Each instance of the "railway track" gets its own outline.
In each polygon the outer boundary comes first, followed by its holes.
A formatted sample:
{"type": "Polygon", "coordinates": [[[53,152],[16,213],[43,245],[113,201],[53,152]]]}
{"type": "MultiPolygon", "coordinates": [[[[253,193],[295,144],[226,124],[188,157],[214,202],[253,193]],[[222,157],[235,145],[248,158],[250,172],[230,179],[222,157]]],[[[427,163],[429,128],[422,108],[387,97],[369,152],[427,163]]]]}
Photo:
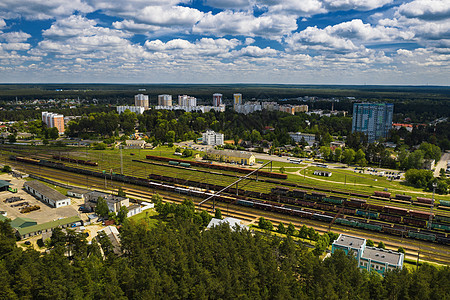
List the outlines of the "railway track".
{"type": "MultiPolygon", "coordinates": [[[[95,177],[79,174],[74,174],[69,172],[32,165],[25,165],[20,163],[9,161],[8,164],[12,165],[29,173],[33,173],[40,176],[45,175],[47,178],[64,182],[63,177],[67,183],[72,182],[80,186],[104,188],[114,191],[120,187],[130,189],[129,191],[135,190],[139,193],[156,193],[153,189],[142,187],[111,181],[105,176],[105,180],[95,177]]],[[[366,238],[372,238],[376,240],[382,240],[385,244],[394,246],[397,244],[409,250],[408,252],[415,251],[420,251],[422,257],[430,261],[447,264],[450,260],[450,254],[448,249],[431,246],[425,242],[408,239],[404,240],[397,237],[371,232],[358,229],[357,231],[338,225],[333,225],[333,231],[340,233],[350,233],[358,236],[362,230],[366,238]]],[[[286,215],[236,206],[237,208],[232,210],[230,214],[242,219],[251,220],[256,220],[259,216],[263,216],[276,224],[279,222],[291,222],[297,227],[301,227],[303,224],[311,226],[320,232],[326,232],[328,229],[328,225],[318,221],[306,219],[301,219],[286,215]]],[[[137,172],[133,172],[131,175],[136,176],[140,174],[146,175],[146,170],[142,169],[137,172]]],[[[177,197],[162,192],[158,192],[166,198],[176,199],[177,197]]],[[[216,206],[223,209],[226,206],[218,202],[216,206]]],[[[187,197],[184,194],[182,198],[187,197]]]]}

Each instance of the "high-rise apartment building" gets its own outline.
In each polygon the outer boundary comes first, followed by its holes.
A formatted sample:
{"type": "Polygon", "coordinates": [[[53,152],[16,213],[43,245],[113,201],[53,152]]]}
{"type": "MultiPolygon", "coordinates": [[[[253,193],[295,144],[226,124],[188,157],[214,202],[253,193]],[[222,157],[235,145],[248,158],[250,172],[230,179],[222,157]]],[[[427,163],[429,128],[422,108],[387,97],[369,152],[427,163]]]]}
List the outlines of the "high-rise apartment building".
{"type": "Polygon", "coordinates": [[[64,116],[60,114],[58,114],[47,112],[42,112],[42,122],[49,128],[57,127],[59,134],[63,134],[65,130],[64,123],[64,116]]]}
{"type": "Polygon", "coordinates": [[[214,95],[213,93],[213,106],[217,107],[221,105],[222,103],[222,99],[223,95],[219,93],[215,93],[214,95]]]}
{"type": "Polygon", "coordinates": [[[136,95],[135,96],[135,106],[139,106],[144,107],[145,110],[148,110],[149,108],[149,97],[148,95],[138,94],[136,95]]]}
{"type": "Polygon", "coordinates": [[[172,106],[172,95],[164,94],[162,95],[158,95],[158,105],[161,106],[172,106]]]}
{"type": "Polygon", "coordinates": [[[233,94],[234,102],[233,101],[234,106],[237,105],[242,105],[242,94],[238,93],[234,93],[236,94],[233,94]]]}
{"type": "Polygon", "coordinates": [[[194,97],[189,96],[185,95],[179,95],[178,98],[178,105],[181,106],[186,107],[197,106],[197,99],[194,97]]]}
{"type": "Polygon", "coordinates": [[[365,133],[368,137],[368,142],[372,143],[373,142],[381,138],[387,138],[389,131],[392,127],[392,122],[394,106],[393,104],[379,103],[354,103],[353,107],[352,128],[352,132],[360,132],[365,133]]]}

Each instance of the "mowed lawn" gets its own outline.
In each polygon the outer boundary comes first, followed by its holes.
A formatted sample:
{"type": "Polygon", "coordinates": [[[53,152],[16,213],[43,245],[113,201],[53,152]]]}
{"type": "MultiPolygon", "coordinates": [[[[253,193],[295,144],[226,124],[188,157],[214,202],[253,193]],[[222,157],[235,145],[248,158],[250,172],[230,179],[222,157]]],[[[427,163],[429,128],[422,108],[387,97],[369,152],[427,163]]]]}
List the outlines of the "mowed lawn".
{"type": "Polygon", "coordinates": [[[147,224],[148,228],[152,228],[156,227],[160,220],[159,215],[155,210],[156,209],[148,209],[144,211],[129,218],[132,222],[138,223],[142,223],[147,224]]]}
{"type": "MultiPolygon", "coordinates": [[[[385,177],[361,173],[356,173],[349,170],[344,170],[311,166],[300,171],[299,175],[293,174],[288,174],[288,180],[296,182],[330,187],[345,190],[350,190],[354,192],[372,193],[375,191],[381,191],[385,189],[394,194],[411,194],[411,196],[423,196],[431,198],[432,196],[432,192],[424,192],[423,190],[407,185],[403,182],[388,179],[385,177]],[[332,177],[327,177],[313,175],[314,170],[328,171],[332,173],[332,177]]],[[[435,195],[435,199],[450,200],[450,195],[435,195]]],[[[291,172],[289,169],[287,172],[291,172]]]]}

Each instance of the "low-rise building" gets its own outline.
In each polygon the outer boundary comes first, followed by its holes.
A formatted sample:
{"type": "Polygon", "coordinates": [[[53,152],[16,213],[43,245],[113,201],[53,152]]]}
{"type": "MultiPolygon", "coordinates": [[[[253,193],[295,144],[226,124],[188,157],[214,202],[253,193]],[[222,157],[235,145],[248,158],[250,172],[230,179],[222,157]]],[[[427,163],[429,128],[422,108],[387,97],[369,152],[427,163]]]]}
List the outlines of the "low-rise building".
{"type": "Polygon", "coordinates": [[[319,176],[331,177],[332,173],[333,172],[319,170],[315,170],[313,174],[319,176]]]}
{"type": "Polygon", "coordinates": [[[4,180],[0,180],[0,191],[7,191],[12,184],[9,182],[4,180]]]}
{"type": "Polygon", "coordinates": [[[237,228],[238,227],[242,229],[245,228],[249,228],[245,225],[244,225],[243,221],[239,219],[231,217],[227,217],[223,219],[213,218],[212,218],[206,229],[210,229],[216,226],[220,226],[222,224],[227,224],[234,232],[237,228]]]}
{"type": "Polygon", "coordinates": [[[208,149],[206,153],[207,158],[213,160],[226,162],[239,164],[244,165],[253,165],[255,162],[255,157],[252,153],[243,151],[231,150],[226,150],[208,149]]]}
{"type": "Polygon", "coordinates": [[[26,227],[16,229],[16,235],[22,239],[23,239],[41,234],[45,232],[50,232],[55,228],[59,227],[63,228],[77,226],[75,225],[81,224],[82,220],[77,216],[70,217],[56,220],[53,221],[26,227]]]}
{"type": "Polygon", "coordinates": [[[341,250],[348,254],[354,255],[358,262],[359,268],[369,271],[375,271],[383,276],[387,270],[402,269],[404,258],[404,254],[399,252],[366,246],[366,240],[362,238],[350,236],[341,233],[338,238],[332,243],[332,254],[337,250],[341,250]]]}
{"type": "Polygon", "coordinates": [[[127,207],[128,210],[127,217],[130,217],[134,215],[138,214],[142,212],[142,208],[141,205],[137,204],[134,204],[127,207]]]}
{"type": "Polygon", "coordinates": [[[121,114],[125,112],[127,110],[136,114],[143,114],[144,110],[145,112],[145,107],[141,106],[117,106],[116,109],[119,114],[121,114]]]}
{"type": "Polygon", "coordinates": [[[241,104],[235,104],[233,107],[233,108],[237,113],[248,114],[258,111],[261,111],[263,108],[261,104],[261,102],[255,101],[253,102],[249,101],[245,102],[247,103],[241,104]]]}
{"type": "Polygon", "coordinates": [[[126,148],[129,149],[144,149],[146,144],[145,140],[126,140],[125,142],[126,144],[126,148]]]}
{"type": "Polygon", "coordinates": [[[79,188],[74,188],[68,191],[67,190],[67,195],[71,197],[82,199],[84,199],[84,195],[88,193],[90,191],[88,190],[87,190],[79,188]]]}
{"type": "Polygon", "coordinates": [[[43,202],[48,204],[53,207],[58,208],[64,206],[70,205],[72,200],[68,197],[53,189],[37,180],[32,180],[34,181],[29,181],[24,183],[24,189],[31,194],[43,202]]]}
{"type": "Polygon", "coordinates": [[[99,230],[98,233],[103,232],[109,239],[110,240],[113,247],[113,252],[118,255],[120,255],[122,252],[120,245],[121,241],[120,240],[120,235],[116,227],[112,226],[108,226],[103,229],[99,230]]]}
{"type": "Polygon", "coordinates": [[[92,210],[93,212],[97,204],[99,196],[100,197],[106,200],[108,207],[110,212],[117,213],[120,209],[121,206],[129,207],[129,199],[124,197],[120,197],[115,195],[105,193],[96,191],[93,191],[86,194],[85,195],[85,201],[84,208],[92,210]]]}
{"type": "Polygon", "coordinates": [[[433,170],[435,167],[435,160],[433,159],[425,159],[423,163],[423,168],[427,170],[433,170]]]}
{"type": "Polygon", "coordinates": [[[12,228],[16,229],[23,228],[31,226],[37,225],[37,222],[34,220],[27,218],[23,217],[19,217],[13,220],[12,220],[10,224],[12,228]]]}
{"type": "Polygon", "coordinates": [[[219,145],[223,145],[224,143],[224,134],[220,133],[217,133],[211,130],[207,130],[206,132],[202,134],[202,140],[203,144],[208,145],[214,145],[212,146],[219,145]]]}
{"type": "Polygon", "coordinates": [[[301,142],[303,138],[306,141],[310,147],[312,145],[316,142],[314,134],[310,134],[298,132],[294,133],[295,132],[289,132],[289,136],[297,143],[301,142]]]}

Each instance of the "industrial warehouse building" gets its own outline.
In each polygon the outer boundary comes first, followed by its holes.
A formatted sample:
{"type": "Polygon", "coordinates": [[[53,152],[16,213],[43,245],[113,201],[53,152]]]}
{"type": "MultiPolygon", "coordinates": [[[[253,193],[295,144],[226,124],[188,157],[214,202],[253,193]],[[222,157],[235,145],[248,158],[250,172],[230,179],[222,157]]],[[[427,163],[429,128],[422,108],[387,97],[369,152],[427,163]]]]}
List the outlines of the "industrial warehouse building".
{"type": "Polygon", "coordinates": [[[332,254],[337,250],[343,250],[346,254],[353,253],[358,262],[358,266],[362,269],[369,271],[375,271],[383,276],[386,271],[403,268],[404,254],[399,252],[366,246],[366,240],[362,238],[350,236],[344,234],[340,234],[339,238],[334,241],[332,245],[332,254]]]}
{"type": "Polygon", "coordinates": [[[48,204],[53,207],[58,208],[64,206],[72,204],[70,198],[66,196],[44,184],[36,180],[32,181],[24,182],[24,189],[31,194],[40,200],[48,204]]]}
{"type": "Polygon", "coordinates": [[[66,218],[44,223],[31,226],[23,227],[16,228],[16,235],[22,239],[28,238],[34,236],[47,232],[51,232],[55,228],[59,227],[63,228],[76,226],[77,225],[81,225],[81,220],[77,215],[72,217],[66,218]]]}
{"type": "Polygon", "coordinates": [[[242,151],[232,150],[224,150],[208,149],[206,153],[207,158],[211,160],[220,161],[231,163],[234,163],[244,165],[253,165],[255,162],[255,156],[251,153],[242,151]]]}

